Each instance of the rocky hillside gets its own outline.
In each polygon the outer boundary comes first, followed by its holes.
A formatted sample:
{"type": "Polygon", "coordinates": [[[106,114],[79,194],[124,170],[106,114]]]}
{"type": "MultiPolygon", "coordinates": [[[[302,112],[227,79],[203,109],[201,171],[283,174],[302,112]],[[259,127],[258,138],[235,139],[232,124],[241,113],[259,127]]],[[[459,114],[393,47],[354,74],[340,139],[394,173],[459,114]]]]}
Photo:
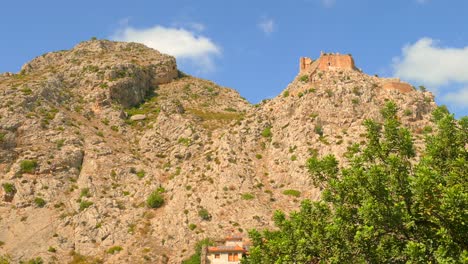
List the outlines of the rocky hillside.
{"type": "Polygon", "coordinates": [[[351,142],[363,142],[364,130],[362,123],[367,118],[380,118],[379,111],[386,101],[391,100],[399,104],[402,122],[412,128],[417,142],[421,138],[435,104],[430,93],[385,88],[389,81],[367,75],[355,69],[310,70],[301,72],[280,96],[252,106],[234,90],[181,73],[177,68],[175,59],[139,44],[94,40],[81,43],[70,50],[45,54],[25,64],[19,74],[5,73],[0,75],[0,185],[0,255],[11,259],[12,263],[39,257],[50,263],[90,263],[102,261],[106,263],[178,263],[192,253],[193,244],[206,237],[218,238],[231,231],[242,232],[254,227],[263,228],[272,226],[271,216],[275,209],[291,210],[297,207],[302,198],[319,198],[319,190],[312,187],[305,166],[306,159],[312,155],[333,153],[342,158],[351,142]],[[150,207],[147,200],[153,192],[153,198],[163,198],[164,202],[150,207]]]}

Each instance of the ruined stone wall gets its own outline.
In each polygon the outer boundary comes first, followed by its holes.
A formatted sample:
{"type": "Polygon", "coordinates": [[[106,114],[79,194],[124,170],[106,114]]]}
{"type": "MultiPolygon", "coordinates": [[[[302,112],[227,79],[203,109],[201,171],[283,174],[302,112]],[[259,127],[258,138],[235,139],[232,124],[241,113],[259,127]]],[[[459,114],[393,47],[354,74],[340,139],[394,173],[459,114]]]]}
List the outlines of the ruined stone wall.
{"type": "Polygon", "coordinates": [[[301,57],[300,60],[300,72],[303,72],[309,70],[313,62],[314,61],[310,58],[306,57],[301,57]]]}
{"type": "Polygon", "coordinates": [[[387,81],[389,82],[385,82],[382,87],[387,90],[397,90],[401,92],[402,93],[408,93],[414,91],[414,90],[411,85],[408,84],[403,82],[393,81],[387,81]]]}
{"type": "Polygon", "coordinates": [[[320,58],[319,59],[320,62],[318,68],[322,71],[337,69],[348,70],[355,70],[356,68],[354,62],[354,61],[351,55],[331,54],[322,54],[320,58]]]}
{"type": "Polygon", "coordinates": [[[319,59],[315,60],[307,57],[300,57],[299,73],[307,73],[311,74],[317,69],[321,71],[334,70],[356,70],[355,64],[353,59],[351,55],[331,54],[326,54],[322,53],[319,59]]]}

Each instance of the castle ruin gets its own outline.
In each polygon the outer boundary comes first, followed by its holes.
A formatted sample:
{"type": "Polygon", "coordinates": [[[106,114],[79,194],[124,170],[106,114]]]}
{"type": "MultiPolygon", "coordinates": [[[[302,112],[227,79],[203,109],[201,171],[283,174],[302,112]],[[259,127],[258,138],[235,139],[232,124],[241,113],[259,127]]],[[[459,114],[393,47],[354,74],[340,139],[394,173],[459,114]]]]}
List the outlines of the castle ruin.
{"type": "MultiPolygon", "coordinates": [[[[359,71],[356,67],[352,55],[348,54],[330,53],[324,53],[322,51],[320,57],[316,60],[306,57],[301,57],[300,59],[299,74],[309,76],[309,80],[313,80],[313,76],[316,71],[322,71],[320,72],[330,71],[359,71]]],[[[394,78],[386,78],[382,79],[379,79],[380,86],[385,90],[394,90],[398,91],[402,93],[408,93],[414,91],[413,87],[409,83],[402,82],[398,79],[394,78]]]]}
{"type": "Polygon", "coordinates": [[[300,57],[300,72],[303,73],[307,72],[308,73],[314,73],[317,69],[321,71],[334,70],[358,70],[355,66],[354,60],[350,54],[345,55],[337,53],[324,53],[322,52],[319,58],[315,62],[311,58],[305,57],[300,57]]]}

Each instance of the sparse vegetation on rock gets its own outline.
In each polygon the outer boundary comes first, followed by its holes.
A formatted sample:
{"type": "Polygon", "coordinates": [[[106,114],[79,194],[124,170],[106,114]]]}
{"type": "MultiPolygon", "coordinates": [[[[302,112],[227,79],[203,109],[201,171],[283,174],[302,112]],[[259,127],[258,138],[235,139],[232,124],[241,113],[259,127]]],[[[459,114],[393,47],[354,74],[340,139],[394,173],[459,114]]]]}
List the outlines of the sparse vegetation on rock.
{"type": "Polygon", "coordinates": [[[430,112],[436,107],[431,92],[401,92],[394,83],[385,89],[385,80],[372,77],[354,69],[320,69],[302,72],[275,98],[267,99],[254,106],[233,90],[180,72],[174,58],[140,44],[95,40],[81,42],[72,49],[44,54],[25,64],[21,71],[15,74],[0,74],[0,184],[14,185],[1,188],[2,201],[0,223],[0,233],[5,244],[2,248],[15,262],[41,256],[45,262],[84,263],[138,263],[142,262],[180,263],[192,254],[195,241],[217,234],[220,238],[233,230],[243,233],[250,228],[272,228],[272,212],[277,209],[288,211],[299,209],[301,197],[318,197],[324,186],[312,184],[302,159],[315,155],[318,159],[332,153],[340,163],[353,152],[366,144],[364,120],[380,118],[379,111],[386,101],[393,100],[400,108],[397,114],[401,121],[420,136],[415,141],[417,154],[423,151],[422,139],[437,132],[436,126],[432,131],[430,112]],[[118,245],[125,249],[125,253],[106,254],[112,245],[118,245]],[[43,210],[34,202],[35,197],[43,200],[43,210]],[[405,116],[404,109],[411,109],[412,115],[405,116]],[[57,252],[46,252],[51,245],[57,252]],[[23,232],[25,224],[31,232],[23,232]]]}
{"type": "Polygon", "coordinates": [[[148,207],[152,208],[154,208],[152,209],[161,207],[164,203],[164,198],[161,190],[156,190],[151,193],[147,199],[146,204],[147,202],[148,207]]]}

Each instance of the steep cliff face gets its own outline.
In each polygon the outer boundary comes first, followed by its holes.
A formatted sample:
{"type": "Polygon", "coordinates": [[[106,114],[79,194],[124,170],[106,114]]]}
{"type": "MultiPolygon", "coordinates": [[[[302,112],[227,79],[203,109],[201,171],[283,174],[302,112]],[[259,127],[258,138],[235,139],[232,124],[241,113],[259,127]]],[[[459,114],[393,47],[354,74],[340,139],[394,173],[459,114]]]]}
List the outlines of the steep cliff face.
{"type": "Polygon", "coordinates": [[[403,93],[397,89],[385,89],[383,80],[359,72],[337,68],[315,71],[305,78],[300,73],[280,96],[252,106],[234,90],[178,72],[175,59],[139,44],[104,41],[89,41],[81,43],[71,50],[45,54],[25,65],[20,74],[0,74],[0,185],[0,216],[0,255],[8,254],[16,262],[38,256],[50,262],[65,263],[74,258],[100,259],[107,263],[178,263],[190,254],[195,242],[206,237],[219,237],[232,230],[242,232],[255,227],[272,227],[271,215],[275,209],[290,210],[297,207],[302,198],[319,198],[319,190],[312,187],[304,164],[309,155],[334,153],[341,159],[351,143],[363,141],[363,119],[380,118],[379,110],[387,100],[394,100],[400,107],[401,120],[415,131],[417,143],[435,105],[431,93],[411,91],[403,93]],[[147,206],[147,199],[155,190],[164,198],[164,204],[155,210],[147,206]]]}

